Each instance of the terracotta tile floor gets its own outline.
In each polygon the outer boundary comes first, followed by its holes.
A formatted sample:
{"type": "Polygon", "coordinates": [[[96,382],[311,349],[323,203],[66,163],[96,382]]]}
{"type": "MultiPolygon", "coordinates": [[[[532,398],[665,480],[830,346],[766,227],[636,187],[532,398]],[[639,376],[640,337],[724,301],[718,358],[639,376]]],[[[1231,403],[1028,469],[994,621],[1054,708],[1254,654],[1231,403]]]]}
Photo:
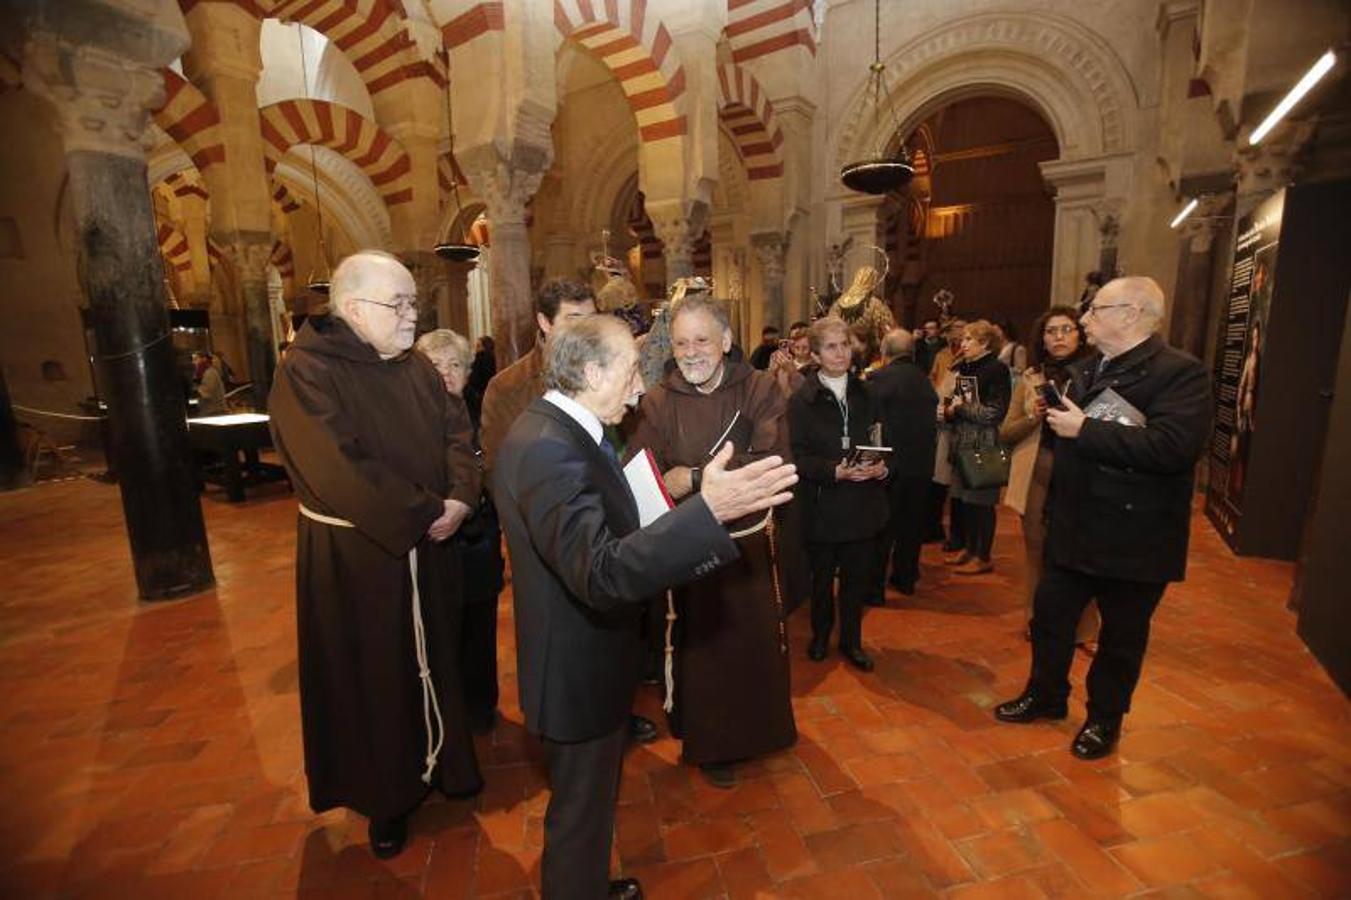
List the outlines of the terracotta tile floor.
{"type": "MultiPolygon", "coordinates": [[[[1020,689],[1027,663],[1018,596],[1020,537],[1012,516],[1001,514],[995,574],[961,582],[945,574],[930,546],[920,594],[868,613],[864,634],[879,663],[874,675],[805,660],[805,615],[792,618],[795,705],[802,738],[795,749],[749,765],[735,791],[715,791],[676,763],[680,748],[669,738],[629,753],[617,833],[617,864],[642,878],[650,897],[1105,896],[1230,897],[1351,896],[1351,723],[1347,703],[1298,642],[1286,604],[1292,566],[1234,559],[1197,515],[1190,582],[1169,592],[1155,620],[1154,643],[1119,755],[1096,763],[1078,762],[1065,749],[1080,719],[1024,727],[995,725],[988,708],[1020,689]]],[[[407,852],[381,864],[366,851],[364,821],[339,811],[316,817],[306,807],[299,738],[292,603],[294,500],[278,488],[234,507],[210,493],[204,501],[219,588],[195,599],[151,606],[136,603],[116,489],[78,480],[0,496],[0,788],[0,893],[5,896],[190,897],[529,896],[537,883],[546,788],[515,704],[509,602],[502,605],[504,721],[480,749],[489,787],[475,802],[433,803],[418,813],[407,852]]],[[[658,698],[648,690],[639,705],[655,718],[658,698]]]]}

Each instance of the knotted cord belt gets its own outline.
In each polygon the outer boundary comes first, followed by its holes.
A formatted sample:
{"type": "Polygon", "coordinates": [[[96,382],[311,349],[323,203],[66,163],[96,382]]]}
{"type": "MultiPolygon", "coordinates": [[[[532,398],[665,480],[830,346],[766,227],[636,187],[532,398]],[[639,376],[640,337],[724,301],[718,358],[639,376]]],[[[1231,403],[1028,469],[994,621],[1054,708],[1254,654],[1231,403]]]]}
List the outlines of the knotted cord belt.
{"type": "MultiPolygon", "coordinates": [[[[781,654],[787,654],[787,645],[779,580],[777,568],[777,557],[772,508],[761,521],[744,529],[728,533],[733,540],[745,537],[767,530],[770,552],[770,566],[773,594],[777,610],[781,654]]],[[[664,656],[664,675],[665,697],[662,709],[669,714],[674,708],[673,643],[673,628],[678,616],[675,611],[673,590],[666,591],[667,604],[664,656]]]]}
{"type": "MultiPolygon", "coordinates": [[[[425,628],[422,616],[418,578],[417,549],[415,544],[409,551],[408,562],[412,585],[412,613],[415,649],[419,678],[422,686],[424,721],[427,739],[426,767],[421,777],[424,783],[430,784],[435,766],[444,742],[445,728],[434,687],[432,683],[427,654],[425,628]],[[435,723],[435,734],[433,730],[433,719],[435,723]]],[[[299,510],[302,515],[314,521],[334,527],[355,528],[354,523],[347,520],[318,513],[300,503],[299,510]]]]}

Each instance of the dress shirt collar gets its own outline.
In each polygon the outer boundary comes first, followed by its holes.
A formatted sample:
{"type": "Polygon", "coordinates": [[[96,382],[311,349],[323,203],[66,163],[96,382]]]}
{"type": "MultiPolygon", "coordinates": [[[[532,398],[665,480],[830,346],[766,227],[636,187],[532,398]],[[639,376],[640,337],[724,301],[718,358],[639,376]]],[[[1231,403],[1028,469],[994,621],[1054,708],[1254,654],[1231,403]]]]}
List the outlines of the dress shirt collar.
{"type": "Polygon", "coordinates": [[[604,436],[603,425],[595,414],[572,398],[555,389],[551,389],[545,393],[543,399],[552,404],[568,415],[584,428],[599,447],[604,436]]]}

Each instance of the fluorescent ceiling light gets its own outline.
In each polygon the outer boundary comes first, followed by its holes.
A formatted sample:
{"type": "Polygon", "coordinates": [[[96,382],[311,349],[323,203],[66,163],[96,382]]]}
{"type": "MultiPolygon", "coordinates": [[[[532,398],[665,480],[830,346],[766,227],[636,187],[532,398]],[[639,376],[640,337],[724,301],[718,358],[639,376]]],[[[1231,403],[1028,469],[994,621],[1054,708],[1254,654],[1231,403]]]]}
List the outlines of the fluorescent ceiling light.
{"type": "Polygon", "coordinates": [[[1185,220],[1195,209],[1199,202],[1199,198],[1192,198],[1170,223],[1170,228],[1175,228],[1185,220]]]}
{"type": "Polygon", "coordinates": [[[1248,140],[1249,145],[1257,145],[1290,110],[1335,64],[1336,58],[1333,50],[1329,50],[1314,63],[1310,69],[1251,134],[1248,140]]]}

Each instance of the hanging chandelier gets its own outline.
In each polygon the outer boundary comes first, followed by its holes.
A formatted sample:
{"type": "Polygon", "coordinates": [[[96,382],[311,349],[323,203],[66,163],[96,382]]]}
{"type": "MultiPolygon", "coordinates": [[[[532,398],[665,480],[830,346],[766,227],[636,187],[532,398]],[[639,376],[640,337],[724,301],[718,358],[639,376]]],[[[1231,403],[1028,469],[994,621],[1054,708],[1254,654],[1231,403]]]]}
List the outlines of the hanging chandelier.
{"type": "MultiPolygon", "coordinates": [[[[324,238],[324,231],[320,183],[318,178],[316,152],[314,144],[309,144],[312,183],[317,221],[317,260],[306,283],[308,290],[321,295],[328,296],[330,288],[327,254],[324,238]]],[[[309,104],[308,75],[305,53],[304,25],[296,24],[299,42],[303,96],[309,104]]]]}
{"type": "Polygon", "coordinates": [[[876,195],[885,194],[905,187],[913,178],[914,168],[902,137],[896,153],[888,153],[886,148],[889,136],[899,131],[899,124],[890,116],[892,128],[885,130],[881,128],[883,116],[882,105],[887,95],[884,64],[880,62],[880,0],[875,0],[875,48],[874,61],[869,67],[869,76],[864,98],[871,96],[873,107],[874,130],[879,136],[875,153],[870,157],[849,163],[841,168],[840,177],[846,187],[859,192],[876,195]]]}
{"type": "MultiPolygon", "coordinates": [[[[451,192],[455,210],[452,220],[452,230],[462,217],[462,208],[458,192],[457,164],[455,164],[453,114],[451,102],[450,59],[449,52],[443,42],[441,51],[445,57],[446,74],[444,96],[445,100],[448,142],[448,153],[451,171],[451,192]]],[[[470,262],[478,259],[481,253],[479,246],[463,241],[449,240],[435,244],[433,251],[439,258],[454,262],[470,262]]],[[[464,226],[460,222],[460,230],[463,234],[464,226]]]]}

